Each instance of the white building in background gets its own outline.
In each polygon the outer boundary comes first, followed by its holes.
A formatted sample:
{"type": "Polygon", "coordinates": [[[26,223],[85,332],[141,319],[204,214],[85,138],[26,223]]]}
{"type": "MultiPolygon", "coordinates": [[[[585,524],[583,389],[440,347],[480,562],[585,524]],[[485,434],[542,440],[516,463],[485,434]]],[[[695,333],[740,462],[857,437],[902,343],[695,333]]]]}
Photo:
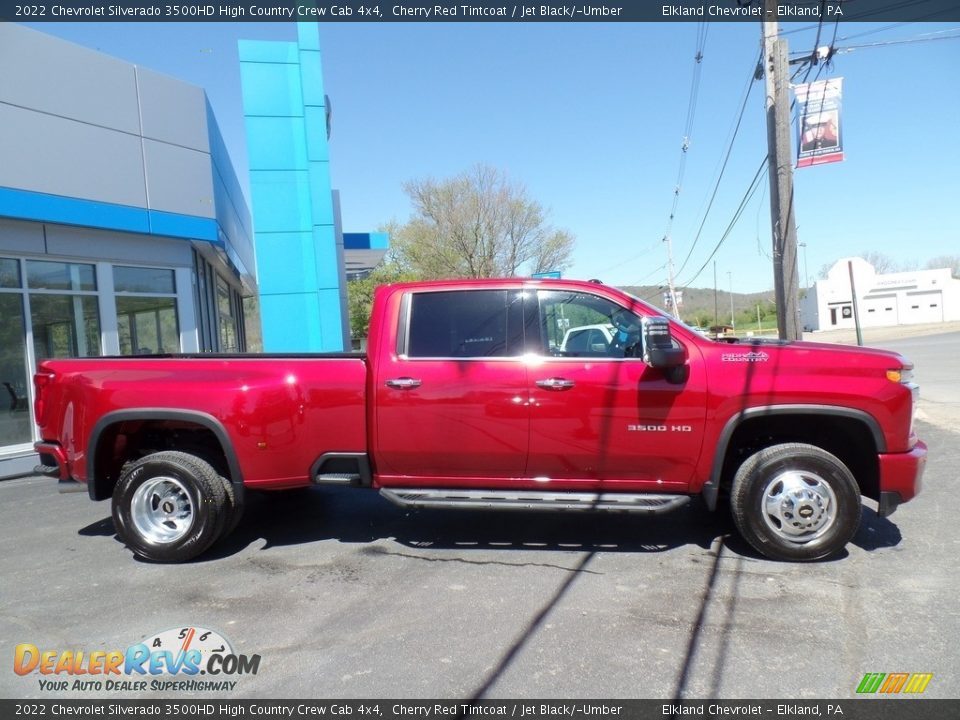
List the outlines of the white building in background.
{"type": "Polygon", "coordinates": [[[849,264],[852,263],[859,318],[862,327],[871,327],[943,322],[960,320],[960,280],[952,278],[950,268],[878,274],[873,266],[863,259],[854,257],[838,260],[824,279],[815,283],[800,303],[801,325],[805,331],[829,330],[855,327],[849,264]]]}

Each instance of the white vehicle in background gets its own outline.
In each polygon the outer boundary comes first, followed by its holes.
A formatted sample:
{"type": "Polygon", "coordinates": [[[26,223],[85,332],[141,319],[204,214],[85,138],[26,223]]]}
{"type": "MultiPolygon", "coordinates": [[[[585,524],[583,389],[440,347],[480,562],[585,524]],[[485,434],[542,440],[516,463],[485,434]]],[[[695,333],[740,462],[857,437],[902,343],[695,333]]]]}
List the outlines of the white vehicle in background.
{"type": "Polygon", "coordinates": [[[617,332],[616,328],[611,324],[594,324],[575,327],[566,331],[560,347],[561,353],[575,356],[584,355],[605,355],[610,347],[617,332]]]}

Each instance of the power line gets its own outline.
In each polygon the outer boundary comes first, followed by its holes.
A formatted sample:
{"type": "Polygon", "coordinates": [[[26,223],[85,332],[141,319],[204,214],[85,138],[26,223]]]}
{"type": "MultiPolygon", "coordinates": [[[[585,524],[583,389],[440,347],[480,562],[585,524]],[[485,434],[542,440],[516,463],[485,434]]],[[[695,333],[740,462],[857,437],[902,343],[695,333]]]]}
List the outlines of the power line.
{"type": "Polygon", "coordinates": [[[668,281],[670,288],[671,298],[673,298],[674,288],[673,280],[674,276],[671,237],[672,227],[679,201],[685,169],[687,156],[697,105],[702,67],[703,53],[709,28],[708,23],[702,22],[697,24],[696,54],[687,109],[677,178],[675,183],[673,199],[663,239],[667,246],[668,281]]]}
{"type": "Polygon", "coordinates": [[[836,53],[847,53],[857,49],[917,43],[960,39],[960,34],[955,35],[934,37],[919,37],[907,39],[847,46],[836,49],[836,53]]]}
{"type": "Polygon", "coordinates": [[[664,238],[669,237],[679,200],[679,196],[685,171],[686,162],[697,105],[702,67],[703,52],[709,27],[707,23],[700,22],[698,26],[695,60],[682,139],[680,158],[677,177],[674,187],[674,194],[664,238]]]}
{"type": "Polygon", "coordinates": [[[687,282],[683,283],[684,286],[690,286],[708,265],[730,234],[742,215],[745,209],[761,184],[762,177],[768,162],[769,156],[765,156],[759,166],[755,175],[743,196],[739,205],[726,229],[714,248],[701,267],[687,282]]]}
{"type": "MultiPolygon", "coordinates": [[[[819,43],[822,29],[823,25],[823,19],[824,9],[826,4],[826,0],[822,0],[820,4],[820,19],[817,25],[817,32],[815,40],[813,45],[814,49],[814,53],[816,53],[819,47],[819,43]]],[[[806,79],[803,81],[806,82],[806,79]]],[[[809,70],[808,73],[809,76],[809,70]]]]}
{"type": "Polygon", "coordinates": [[[715,199],[731,154],[733,146],[739,131],[747,104],[753,85],[756,80],[756,69],[762,58],[762,49],[757,59],[751,66],[750,75],[732,135],[729,140],[721,167],[701,222],[692,244],[677,274],[681,274],[688,263],[699,240],[715,199]]]}
{"type": "MultiPolygon", "coordinates": [[[[658,240],[638,253],[621,260],[601,270],[601,272],[607,272],[615,269],[624,267],[625,265],[634,261],[658,249],[662,246],[662,240],[658,240]]],[[[666,267],[665,263],[662,267],[666,267]]]]}
{"type": "MultiPolygon", "coordinates": [[[[921,5],[927,5],[934,3],[938,6],[943,5],[937,0],[909,0],[906,2],[901,2],[876,8],[871,7],[858,14],[852,13],[844,14],[844,22],[863,21],[867,18],[878,15],[885,15],[891,12],[921,5]]],[[[956,10],[956,6],[951,7],[942,7],[923,16],[911,17],[911,21],[917,21],[956,10]]],[[[842,5],[847,5],[851,4],[853,0],[846,0],[842,5]]]]}
{"type": "Polygon", "coordinates": [[[898,22],[875,29],[870,30],[848,36],[840,37],[844,41],[877,33],[905,25],[912,24],[907,22],[898,22]]]}
{"type": "Polygon", "coordinates": [[[661,271],[666,269],[668,263],[663,263],[663,264],[654,269],[636,281],[639,286],[643,281],[661,271]]]}
{"type": "Polygon", "coordinates": [[[679,200],[680,193],[685,172],[687,153],[689,148],[696,111],[699,93],[700,80],[702,69],[703,52],[709,27],[707,23],[702,22],[698,24],[696,47],[696,53],[694,57],[694,66],[682,139],[680,158],[677,177],[674,187],[674,194],[672,204],[664,237],[669,237],[679,200]]]}

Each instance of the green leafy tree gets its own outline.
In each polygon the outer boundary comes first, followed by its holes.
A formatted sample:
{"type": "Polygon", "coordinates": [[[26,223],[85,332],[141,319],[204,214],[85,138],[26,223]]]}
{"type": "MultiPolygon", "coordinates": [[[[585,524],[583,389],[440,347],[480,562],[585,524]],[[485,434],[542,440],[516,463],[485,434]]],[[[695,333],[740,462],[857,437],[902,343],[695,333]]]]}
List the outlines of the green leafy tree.
{"type": "Polygon", "coordinates": [[[348,286],[348,303],[351,337],[357,339],[367,337],[374,293],[377,286],[389,283],[408,281],[420,278],[394,261],[389,261],[374,269],[366,278],[349,281],[348,286]]]}
{"type": "Polygon", "coordinates": [[[540,203],[530,198],[524,187],[509,180],[503,172],[485,165],[480,165],[447,180],[413,180],[403,186],[413,205],[413,215],[407,223],[395,227],[391,239],[395,262],[404,270],[419,278],[475,278],[506,277],[537,272],[563,270],[570,266],[574,240],[570,233],[554,228],[549,224],[546,211],[540,203]]]}

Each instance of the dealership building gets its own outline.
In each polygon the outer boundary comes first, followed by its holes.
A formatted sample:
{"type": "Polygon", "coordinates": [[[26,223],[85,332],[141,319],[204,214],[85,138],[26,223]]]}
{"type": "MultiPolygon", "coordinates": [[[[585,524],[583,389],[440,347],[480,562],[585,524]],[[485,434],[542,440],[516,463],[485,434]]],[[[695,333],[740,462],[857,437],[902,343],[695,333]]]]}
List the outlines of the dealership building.
{"type": "Polygon", "coordinates": [[[37,463],[31,447],[36,435],[31,415],[32,373],[45,358],[207,351],[237,352],[246,350],[242,297],[257,294],[252,219],[205,93],[201,88],[16,24],[2,23],[0,29],[0,384],[0,477],[27,472],[37,463]]]}
{"type": "Polygon", "coordinates": [[[836,262],[824,279],[817,282],[807,292],[800,304],[801,326],[808,331],[855,328],[855,313],[862,327],[873,327],[945,322],[960,320],[960,279],[953,279],[950,268],[880,274],[869,262],[861,258],[846,258],[836,262]]]}
{"type": "Polygon", "coordinates": [[[338,192],[331,188],[328,152],[331,109],[324,91],[318,33],[315,23],[298,23],[295,42],[240,41],[238,79],[242,92],[250,168],[252,217],[204,89],[16,24],[1,23],[0,32],[0,478],[26,473],[35,465],[31,378],[42,359],[185,352],[243,352],[247,350],[243,298],[259,297],[263,350],[289,352],[337,351],[351,346],[346,311],[346,279],[364,276],[382,260],[389,243],[385,233],[342,233],[338,192]]]}

